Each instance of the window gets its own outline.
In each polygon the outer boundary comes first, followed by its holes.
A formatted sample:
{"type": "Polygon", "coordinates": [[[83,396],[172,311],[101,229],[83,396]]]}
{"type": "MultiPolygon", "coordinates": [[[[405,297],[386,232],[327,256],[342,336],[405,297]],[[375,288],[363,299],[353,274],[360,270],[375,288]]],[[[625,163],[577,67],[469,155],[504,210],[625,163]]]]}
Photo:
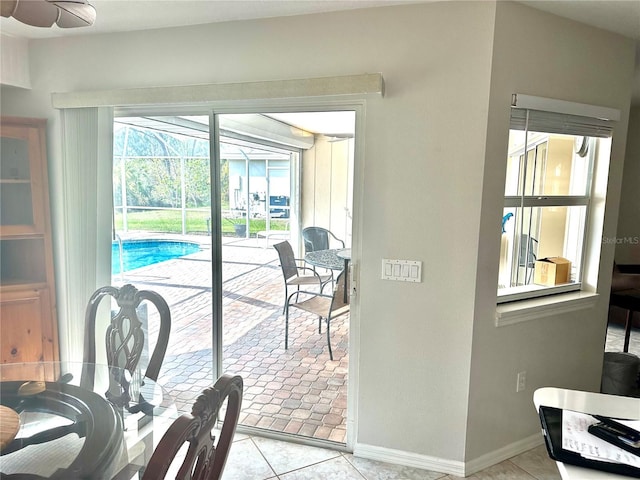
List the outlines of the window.
{"type": "Polygon", "coordinates": [[[523,99],[511,111],[508,155],[507,159],[498,284],[498,303],[581,289],[584,259],[585,240],[589,222],[589,212],[595,159],[606,149],[610,149],[611,121],[602,119],[602,112],[587,110],[595,116],[588,116],[565,113],[576,107],[600,108],[522,95],[523,99]],[[521,108],[521,103],[527,104],[530,99],[546,101],[546,106],[560,111],[544,111],[534,101],[535,108],[521,108]]]}

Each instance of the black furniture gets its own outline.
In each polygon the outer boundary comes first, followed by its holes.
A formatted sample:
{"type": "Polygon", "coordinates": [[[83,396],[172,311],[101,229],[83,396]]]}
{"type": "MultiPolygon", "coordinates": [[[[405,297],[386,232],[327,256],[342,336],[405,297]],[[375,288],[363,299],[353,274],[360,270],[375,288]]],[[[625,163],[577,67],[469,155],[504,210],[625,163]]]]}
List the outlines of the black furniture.
{"type": "Polygon", "coordinates": [[[111,320],[106,332],[105,340],[107,361],[108,365],[115,366],[127,371],[133,376],[136,372],[142,356],[145,344],[145,327],[138,316],[137,309],[145,300],[156,306],[159,316],[159,325],[157,341],[153,353],[150,358],[144,376],[153,380],[157,380],[167,347],[171,326],[171,316],[167,302],[156,292],[144,290],[139,290],[131,284],[126,284],[120,288],[109,286],[102,287],[95,292],[89,300],[85,316],[85,325],[84,362],[87,370],[82,370],[82,384],[91,390],[93,383],[93,373],[89,370],[96,361],[96,317],[101,300],[106,297],[115,299],[119,310],[111,312],[111,320]]]}
{"type": "Polygon", "coordinates": [[[608,324],[620,324],[624,326],[625,330],[624,352],[628,351],[631,328],[640,328],[640,315],[634,315],[634,312],[640,312],[640,300],[638,296],[640,292],[640,265],[632,264],[614,264],[611,285],[608,319],[608,324]]]}
{"type": "Polygon", "coordinates": [[[618,290],[610,293],[610,306],[615,306],[626,310],[625,327],[625,332],[623,352],[628,352],[634,312],[640,312],[640,289],[628,289],[624,290],[618,290]]]}
{"type": "Polygon", "coordinates": [[[330,231],[321,227],[313,226],[311,227],[307,227],[302,230],[302,235],[305,249],[305,253],[321,250],[326,250],[330,248],[331,239],[337,242],[341,245],[341,249],[346,247],[344,241],[338,238],[330,231]]]}
{"type": "Polygon", "coordinates": [[[332,281],[332,275],[320,275],[313,269],[297,263],[304,262],[304,260],[296,259],[291,245],[287,240],[274,245],[274,247],[278,253],[284,279],[285,287],[285,300],[283,308],[283,314],[286,310],[286,306],[289,299],[289,287],[296,287],[296,292],[299,291],[301,286],[311,286],[318,285],[320,293],[326,284],[332,281]]]}
{"type": "Polygon", "coordinates": [[[212,387],[205,389],[195,402],[190,414],[184,414],[177,418],[164,435],[156,448],[141,480],[156,480],[165,478],[178,452],[184,444],[188,444],[187,452],[175,478],[194,480],[217,480],[221,478],[238,422],[242,402],[243,382],[240,376],[222,375],[212,387]],[[220,433],[213,436],[212,431],[217,425],[219,412],[226,406],[225,414],[220,433]]]}
{"type": "Polygon", "coordinates": [[[289,312],[291,308],[298,308],[318,316],[318,333],[321,333],[321,325],[323,318],[326,322],[326,330],[327,342],[330,359],[333,360],[333,356],[330,338],[330,324],[332,319],[349,312],[350,308],[345,290],[346,272],[342,271],[337,278],[333,293],[330,295],[320,293],[299,291],[305,298],[301,301],[291,302],[292,297],[298,293],[294,292],[287,300],[285,318],[285,349],[288,349],[288,338],[289,312]]]}

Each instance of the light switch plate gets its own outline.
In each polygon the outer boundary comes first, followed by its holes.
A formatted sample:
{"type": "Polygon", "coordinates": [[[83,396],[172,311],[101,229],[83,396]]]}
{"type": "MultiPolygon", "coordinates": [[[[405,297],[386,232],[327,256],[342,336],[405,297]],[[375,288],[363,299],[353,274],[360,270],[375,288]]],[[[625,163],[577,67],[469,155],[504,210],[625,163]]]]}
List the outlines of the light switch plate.
{"type": "Polygon", "coordinates": [[[382,279],[389,280],[411,282],[421,282],[422,261],[406,260],[382,259],[382,279]]]}

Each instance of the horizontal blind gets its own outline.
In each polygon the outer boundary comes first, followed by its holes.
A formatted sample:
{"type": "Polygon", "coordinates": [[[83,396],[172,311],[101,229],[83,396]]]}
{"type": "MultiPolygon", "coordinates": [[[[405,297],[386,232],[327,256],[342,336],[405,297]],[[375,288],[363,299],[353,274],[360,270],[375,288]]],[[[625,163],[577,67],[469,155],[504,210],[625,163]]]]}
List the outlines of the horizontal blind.
{"type": "Polygon", "coordinates": [[[613,126],[611,121],[590,117],[527,109],[511,107],[510,128],[517,130],[524,130],[527,125],[527,112],[529,113],[528,126],[528,131],[575,135],[593,137],[610,137],[612,134],[613,126]]]}

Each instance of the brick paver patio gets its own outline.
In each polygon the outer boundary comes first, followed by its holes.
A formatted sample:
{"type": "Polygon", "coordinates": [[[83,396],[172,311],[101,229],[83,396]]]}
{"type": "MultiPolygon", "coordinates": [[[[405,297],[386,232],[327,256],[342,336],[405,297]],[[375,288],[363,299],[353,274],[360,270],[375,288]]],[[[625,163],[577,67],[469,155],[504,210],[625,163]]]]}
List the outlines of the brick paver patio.
{"type": "MultiPolygon", "coordinates": [[[[264,240],[223,238],[223,372],[243,376],[245,387],[240,424],[339,442],[345,442],[348,359],[348,335],[349,315],[340,317],[331,323],[331,333],[334,361],[329,360],[324,327],[319,335],[317,317],[296,309],[290,311],[289,350],[284,350],[283,279],[276,252],[272,247],[264,248],[264,240]]],[[[160,375],[160,381],[175,399],[181,410],[188,411],[199,393],[214,382],[212,359],[211,254],[208,237],[189,237],[202,244],[202,250],[194,254],[142,268],[114,277],[114,284],[133,283],[137,288],[157,291],[167,300],[172,314],[172,327],[169,345],[160,375]]],[[[151,338],[153,337],[154,313],[150,313],[151,338]]]]}

